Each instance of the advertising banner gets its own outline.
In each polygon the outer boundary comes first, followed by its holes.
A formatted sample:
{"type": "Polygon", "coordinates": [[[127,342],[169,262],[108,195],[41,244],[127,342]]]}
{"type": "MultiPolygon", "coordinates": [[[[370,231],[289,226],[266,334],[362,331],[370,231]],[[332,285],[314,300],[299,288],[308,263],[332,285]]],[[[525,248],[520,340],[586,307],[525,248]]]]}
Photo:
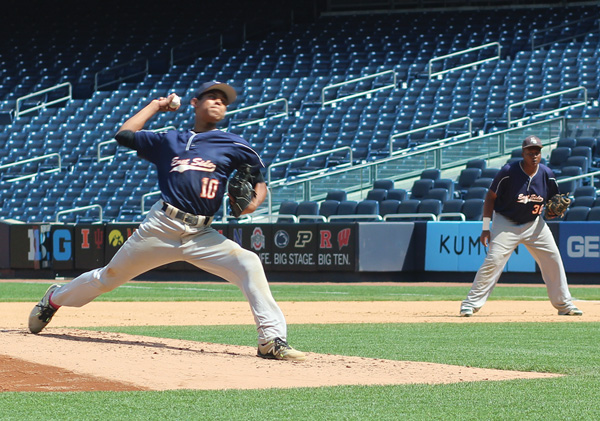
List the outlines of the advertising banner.
{"type": "Polygon", "coordinates": [[[10,225],[10,266],[14,269],[45,269],[51,267],[51,257],[52,247],[50,234],[51,228],[51,224],[25,224],[21,225],[10,225]]]}
{"type": "Polygon", "coordinates": [[[374,223],[358,223],[358,230],[359,245],[358,256],[358,270],[370,272],[391,272],[402,271],[405,265],[405,261],[408,253],[414,228],[414,223],[410,222],[392,222],[382,223],[376,222],[374,223]]]}
{"type": "Polygon", "coordinates": [[[102,224],[77,224],[74,228],[74,247],[75,269],[90,270],[104,266],[105,243],[106,239],[105,232],[105,226],[102,224]]]}
{"type": "Polygon", "coordinates": [[[588,222],[576,222],[562,221],[559,225],[559,246],[566,272],[581,273],[600,273],[600,222],[586,221],[588,222]]]}
{"type": "MultiPolygon", "coordinates": [[[[425,270],[436,271],[476,272],[483,262],[487,251],[479,241],[482,223],[476,221],[458,222],[443,222],[427,223],[425,263],[425,270]]],[[[503,271],[520,272],[535,272],[536,268],[535,261],[524,246],[519,245],[509,259],[503,271]]]]}
{"type": "Polygon", "coordinates": [[[51,252],[52,268],[56,270],[70,270],[74,268],[74,234],[72,225],[51,225],[51,238],[52,248],[51,252]]]}
{"type": "Polygon", "coordinates": [[[332,223],[330,224],[318,224],[318,241],[317,256],[318,270],[323,271],[356,271],[357,251],[358,223],[332,223]]]}

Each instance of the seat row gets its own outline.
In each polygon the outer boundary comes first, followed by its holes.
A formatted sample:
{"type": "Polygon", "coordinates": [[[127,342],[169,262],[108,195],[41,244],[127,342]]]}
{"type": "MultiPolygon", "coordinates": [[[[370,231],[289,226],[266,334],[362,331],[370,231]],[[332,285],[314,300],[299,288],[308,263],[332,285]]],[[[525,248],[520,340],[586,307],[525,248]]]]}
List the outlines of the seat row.
{"type": "Polygon", "coordinates": [[[402,201],[395,199],[388,199],[380,201],[366,199],[361,201],[347,200],[340,201],[331,199],[326,199],[320,203],[315,201],[282,201],[279,211],[277,223],[311,222],[346,222],[399,221],[434,220],[458,220],[477,221],[482,219],[484,199],[450,199],[444,203],[436,199],[407,199],[402,201]]]}

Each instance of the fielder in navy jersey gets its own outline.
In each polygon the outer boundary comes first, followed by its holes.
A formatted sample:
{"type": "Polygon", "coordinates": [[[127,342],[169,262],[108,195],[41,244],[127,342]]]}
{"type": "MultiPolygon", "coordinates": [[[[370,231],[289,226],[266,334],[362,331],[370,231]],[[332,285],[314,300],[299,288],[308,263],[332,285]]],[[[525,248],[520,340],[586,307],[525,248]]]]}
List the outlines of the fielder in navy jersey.
{"type": "Polygon", "coordinates": [[[158,112],[177,111],[178,105],[172,106],[175,94],[153,100],[122,125],[115,137],[118,143],[137,151],[138,155],[157,166],[161,199],[155,204],[139,227],[117,252],[107,266],[84,273],[64,286],[52,285],[30,314],[28,327],[32,333],[38,333],[46,327],[60,306],[82,307],[97,297],[154,268],[176,261],[186,261],[210,273],[217,275],[239,287],[249,302],[258,332],[258,356],[264,358],[302,361],[306,355],[287,344],[287,326],[283,313],[273,298],[259,257],[218,233],[210,226],[214,215],[221,206],[229,176],[242,164],[251,164],[255,197],[242,214],[250,214],[266,199],[267,188],[259,169],[264,166],[259,156],[244,139],[236,135],[218,130],[215,125],[225,117],[227,106],[235,100],[237,95],[232,87],[224,83],[213,81],[202,85],[190,101],[196,115],[192,130],[182,131],[173,130],[161,133],[143,130],[144,125],[158,112]]]}
{"type": "Polygon", "coordinates": [[[524,244],[539,266],[551,303],[558,311],[559,315],[579,316],[583,314],[572,302],[565,271],[559,251],[551,232],[543,217],[544,205],[550,198],[559,193],[558,183],[551,169],[541,163],[542,141],[535,136],[528,136],[522,143],[522,160],[504,166],[495,177],[486,196],[483,209],[483,227],[480,240],[484,246],[489,248],[483,263],[476,275],[468,296],[461,304],[460,315],[466,317],[472,316],[482,307],[492,292],[510,256],[519,244],[524,244]]]}

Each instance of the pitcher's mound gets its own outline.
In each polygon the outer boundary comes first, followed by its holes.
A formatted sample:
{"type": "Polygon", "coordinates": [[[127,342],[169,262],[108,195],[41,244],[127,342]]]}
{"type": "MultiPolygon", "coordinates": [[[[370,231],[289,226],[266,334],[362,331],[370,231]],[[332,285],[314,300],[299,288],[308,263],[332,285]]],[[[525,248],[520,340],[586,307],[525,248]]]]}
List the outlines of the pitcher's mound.
{"type": "Polygon", "coordinates": [[[307,353],[307,361],[291,362],[258,359],[255,347],[248,347],[129,335],[117,333],[97,332],[69,329],[49,328],[39,335],[33,335],[22,329],[0,331],[0,342],[4,343],[0,360],[0,373],[4,379],[0,391],[48,391],[101,390],[250,389],[332,386],[341,385],[387,385],[417,383],[428,384],[558,377],[554,374],[485,369],[420,362],[398,361],[311,353],[307,353]]]}

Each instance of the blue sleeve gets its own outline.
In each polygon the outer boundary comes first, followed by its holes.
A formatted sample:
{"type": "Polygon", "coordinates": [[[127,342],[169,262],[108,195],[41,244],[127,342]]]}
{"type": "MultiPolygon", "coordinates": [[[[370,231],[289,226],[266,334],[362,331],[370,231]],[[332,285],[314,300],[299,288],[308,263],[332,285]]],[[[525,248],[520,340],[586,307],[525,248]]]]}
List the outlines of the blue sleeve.
{"type": "Polygon", "coordinates": [[[157,162],[157,157],[160,156],[160,146],[163,142],[165,138],[165,133],[160,133],[144,130],[135,132],[134,146],[133,148],[138,152],[138,156],[149,161],[154,163],[157,162]]]}

